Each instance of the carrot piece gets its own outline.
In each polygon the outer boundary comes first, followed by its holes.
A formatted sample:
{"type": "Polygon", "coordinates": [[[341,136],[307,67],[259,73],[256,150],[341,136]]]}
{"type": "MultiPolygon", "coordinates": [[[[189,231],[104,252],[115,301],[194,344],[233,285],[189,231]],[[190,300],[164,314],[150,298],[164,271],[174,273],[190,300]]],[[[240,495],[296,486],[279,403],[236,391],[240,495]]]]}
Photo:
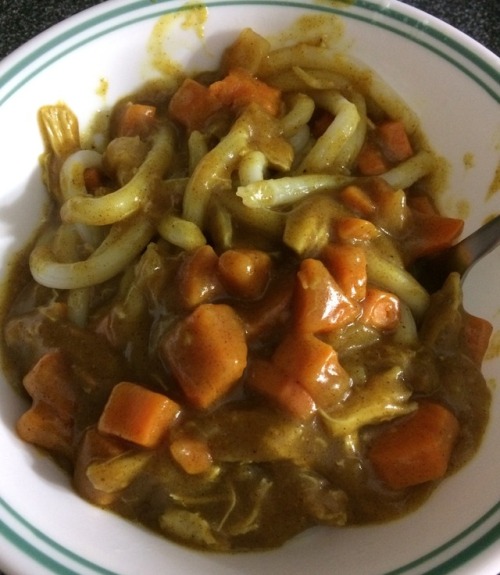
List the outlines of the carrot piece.
{"type": "Polygon", "coordinates": [[[222,105],[238,109],[244,108],[250,104],[254,103],[260,106],[268,113],[273,116],[276,116],[280,110],[281,104],[281,91],[269,85],[255,77],[246,70],[241,68],[234,68],[222,80],[212,83],[209,87],[210,92],[222,105]]]}
{"type": "Polygon", "coordinates": [[[33,400],[33,404],[28,411],[21,416],[16,425],[18,435],[25,441],[69,457],[72,451],[73,433],[73,426],[76,402],[75,390],[73,386],[71,374],[61,351],[57,350],[44,354],[26,375],[23,380],[24,387],[33,400]]]}
{"type": "Polygon", "coordinates": [[[170,451],[173,458],[187,474],[194,475],[204,473],[210,470],[212,463],[212,457],[206,442],[200,438],[186,437],[178,437],[170,443],[170,451]]]}
{"type": "Polygon", "coordinates": [[[421,212],[413,211],[412,216],[412,232],[408,239],[409,258],[413,260],[425,256],[434,255],[452,245],[462,232],[464,225],[463,219],[447,217],[439,215],[426,214],[421,212]]]}
{"type": "Polygon", "coordinates": [[[250,366],[247,381],[249,387],[266,397],[282,409],[298,419],[307,419],[315,412],[316,406],[310,394],[289,374],[285,372],[271,362],[263,360],[255,360],[250,366]]]}
{"type": "Polygon", "coordinates": [[[173,95],[169,103],[168,110],[171,117],[183,125],[190,131],[201,129],[211,115],[221,108],[221,104],[210,91],[208,87],[192,79],[186,78],[173,95]]]}
{"type": "Polygon", "coordinates": [[[391,120],[379,124],[376,128],[376,136],[379,143],[386,158],[393,163],[401,162],[409,158],[413,155],[413,150],[408,135],[402,122],[397,120],[391,120]]]}
{"type": "Polygon", "coordinates": [[[168,397],[131,382],[122,382],[114,386],[98,422],[98,432],[118,437],[144,447],[155,447],[162,439],[180,411],[180,406],[168,397]]]}
{"type": "Polygon", "coordinates": [[[213,248],[208,244],[198,248],[187,254],[178,271],[177,277],[181,301],[184,306],[189,309],[212,300],[223,294],[224,290],[219,278],[218,271],[218,257],[213,248]]]}
{"type": "Polygon", "coordinates": [[[365,190],[355,185],[349,185],[340,192],[340,197],[342,201],[347,207],[365,217],[367,217],[375,213],[376,209],[376,205],[365,190]]]}
{"type": "Polygon", "coordinates": [[[336,226],[338,238],[342,241],[346,242],[359,241],[367,241],[373,239],[379,235],[379,230],[373,223],[365,219],[347,216],[339,219],[336,226]]]}
{"type": "Polygon", "coordinates": [[[360,312],[359,304],[346,296],[335,281],[322,262],[315,259],[309,258],[302,261],[298,272],[293,304],[295,325],[298,332],[312,333],[327,332],[333,329],[342,327],[355,320],[360,312]]]}
{"type": "Polygon", "coordinates": [[[242,375],[247,363],[247,348],[243,323],[233,309],[225,304],[201,304],[187,317],[177,323],[164,337],[161,343],[161,352],[190,403],[197,408],[207,408],[229,391],[242,375]]]}
{"type": "Polygon", "coordinates": [[[26,375],[23,379],[23,385],[26,390],[33,399],[41,401],[51,406],[63,418],[73,418],[76,401],[75,390],[73,386],[71,373],[64,357],[64,355],[61,350],[56,350],[45,353],[26,375]]]}
{"type": "Polygon", "coordinates": [[[261,250],[249,249],[233,249],[225,251],[221,254],[218,260],[218,270],[221,281],[225,288],[232,296],[249,299],[257,299],[262,295],[268,284],[270,277],[272,263],[269,254],[261,250]]]}
{"type": "Polygon", "coordinates": [[[364,144],[357,157],[357,168],[361,175],[368,176],[375,176],[383,174],[390,168],[390,164],[384,156],[380,149],[374,141],[368,140],[364,144]]]}
{"type": "Polygon", "coordinates": [[[87,476],[87,468],[95,461],[99,461],[111,459],[120,455],[125,452],[125,446],[117,437],[101,435],[95,427],[90,427],[85,432],[83,438],[78,446],[73,477],[73,483],[78,493],[86,500],[100,506],[107,506],[113,503],[118,496],[115,492],[111,493],[96,489],[87,476]]]}
{"type": "Polygon", "coordinates": [[[463,310],[464,323],[462,331],[462,337],[467,355],[480,367],[488,348],[493,329],[492,323],[482,318],[473,315],[463,310]]]}
{"type": "Polygon", "coordinates": [[[442,405],[426,401],[421,403],[416,411],[403,419],[392,424],[375,438],[369,450],[368,456],[377,475],[392,489],[401,489],[442,478],[446,473],[452,451],[459,432],[459,422],[453,413],[442,405]]]}
{"type": "Polygon", "coordinates": [[[151,132],[155,124],[156,112],[156,106],[129,102],[123,106],[119,115],[117,127],[117,137],[128,136],[138,136],[142,138],[147,137],[151,132]]]}
{"type": "Polygon", "coordinates": [[[94,168],[85,168],[83,175],[85,187],[88,192],[93,192],[103,186],[104,184],[103,176],[101,170],[98,168],[94,168]]]}
{"type": "Polygon", "coordinates": [[[383,174],[393,165],[409,158],[413,155],[413,150],[407,133],[401,121],[395,120],[391,120],[380,123],[370,135],[371,136],[364,144],[357,158],[357,168],[362,175],[369,176],[375,176],[383,174]]]}
{"type": "Polygon", "coordinates": [[[328,344],[322,341],[312,334],[298,334],[292,333],[285,337],[275,351],[272,358],[273,364],[293,378],[308,392],[316,404],[323,409],[330,410],[338,406],[344,399],[351,385],[351,379],[340,363],[336,351],[328,344]]]}
{"type": "Polygon", "coordinates": [[[71,457],[72,452],[73,432],[73,419],[61,415],[54,407],[43,401],[36,400],[30,409],[21,415],[16,424],[16,430],[20,438],[25,441],[32,444],[67,457],[71,457]]]}
{"type": "Polygon", "coordinates": [[[390,331],[394,329],[398,326],[400,319],[400,302],[398,297],[391,293],[372,287],[368,287],[366,296],[362,303],[362,313],[360,319],[365,324],[378,330],[390,331]]]}
{"type": "Polygon", "coordinates": [[[349,244],[329,244],[322,250],[321,259],[326,267],[345,294],[352,299],[360,301],[366,297],[367,281],[366,254],[362,247],[349,244]]]}

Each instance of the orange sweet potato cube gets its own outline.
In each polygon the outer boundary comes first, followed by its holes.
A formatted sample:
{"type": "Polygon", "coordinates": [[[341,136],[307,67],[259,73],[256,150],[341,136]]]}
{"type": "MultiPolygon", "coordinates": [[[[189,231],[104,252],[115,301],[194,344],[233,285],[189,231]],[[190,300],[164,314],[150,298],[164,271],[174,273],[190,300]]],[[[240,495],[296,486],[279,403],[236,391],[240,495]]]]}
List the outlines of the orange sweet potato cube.
{"type": "Polygon", "coordinates": [[[114,387],[106,404],[98,423],[98,430],[102,433],[113,435],[147,448],[155,447],[162,439],[180,410],[180,406],[165,395],[152,391],[135,383],[127,382],[121,382],[114,387]]]}

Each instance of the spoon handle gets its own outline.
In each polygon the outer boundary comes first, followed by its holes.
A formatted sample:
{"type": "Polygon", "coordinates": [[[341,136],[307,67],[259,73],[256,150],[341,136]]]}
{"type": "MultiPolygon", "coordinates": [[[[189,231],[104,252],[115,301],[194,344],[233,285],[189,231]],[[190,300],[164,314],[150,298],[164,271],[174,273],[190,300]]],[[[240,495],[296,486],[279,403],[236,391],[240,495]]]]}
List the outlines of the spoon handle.
{"type": "Polygon", "coordinates": [[[473,264],[495,248],[500,244],[500,216],[497,216],[491,220],[451,248],[448,254],[455,263],[455,270],[459,272],[463,277],[473,264]]]}

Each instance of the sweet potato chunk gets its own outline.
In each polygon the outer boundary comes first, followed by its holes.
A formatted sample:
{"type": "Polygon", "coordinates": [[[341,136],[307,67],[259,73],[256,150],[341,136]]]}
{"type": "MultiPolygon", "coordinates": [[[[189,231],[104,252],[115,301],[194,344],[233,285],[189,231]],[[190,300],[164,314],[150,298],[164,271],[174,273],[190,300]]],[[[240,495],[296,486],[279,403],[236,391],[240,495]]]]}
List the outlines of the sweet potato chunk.
{"type": "Polygon", "coordinates": [[[247,299],[257,299],[263,294],[269,282],[271,269],[271,259],[268,253],[260,250],[250,249],[232,249],[226,251],[219,256],[218,267],[219,275],[224,286],[231,295],[247,299]]]}
{"type": "Polygon", "coordinates": [[[329,411],[336,408],[345,398],[351,385],[351,379],[340,363],[336,352],[332,347],[312,334],[299,334],[291,333],[280,343],[273,356],[273,363],[286,373],[293,377],[310,395],[318,406],[329,411]]]}
{"type": "Polygon", "coordinates": [[[347,297],[321,261],[309,258],[302,261],[297,276],[297,281],[294,296],[294,303],[295,323],[298,332],[315,333],[327,332],[344,326],[356,319],[360,311],[358,303],[347,297]]]}
{"type": "Polygon", "coordinates": [[[247,347],[243,323],[233,309],[225,304],[201,304],[190,315],[176,324],[163,338],[160,353],[169,366],[187,398],[194,407],[207,408],[226,393],[242,375],[247,363],[247,347]]]}
{"type": "Polygon", "coordinates": [[[181,408],[178,404],[166,396],[152,391],[135,383],[121,382],[114,387],[98,423],[98,430],[102,433],[116,436],[144,447],[155,447],[161,440],[181,408]]]}
{"type": "Polygon", "coordinates": [[[459,432],[459,423],[454,414],[442,405],[431,402],[422,402],[417,410],[405,419],[390,426],[375,439],[369,453],[369,458],[377,474],[391,489],[401,489],[429,481],[440,479],[445,475],[452,450],[459,432]]]}

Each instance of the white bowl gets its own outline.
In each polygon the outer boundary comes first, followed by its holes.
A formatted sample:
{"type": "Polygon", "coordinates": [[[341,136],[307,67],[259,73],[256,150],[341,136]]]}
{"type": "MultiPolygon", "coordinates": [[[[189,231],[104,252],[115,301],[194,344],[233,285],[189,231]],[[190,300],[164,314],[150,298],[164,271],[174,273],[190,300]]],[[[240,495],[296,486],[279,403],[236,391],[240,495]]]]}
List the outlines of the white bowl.
{"type": "MultiPolygon", "coordinates": [[[[283,547],[269,552],[229,555],[201,553],[179,547],[113,515],[89,505],[72,492],[67,476],[45,457],[16,437],[13,425],[25,406],[3,377],[0,381],[0,566],[10,575],[43,574],[118,575],[193,573],[206,575],[259,574],[288,575],[334,573],[345,575],[401,575],[457,573],[483,575],[497,575],[500,569],[500,462],[498,442],[500,431],[500,395],[494,387],[500,376],[500,312],[498,295],[500,251],[494,252],[475,268],[466,282],[465,307],[470,311],[494,322],[493,348],[498,351],[484,363],[484,373],[494,392],[491,419],[481,449],[471,463],[441,485],[424,507],[403,519],[379,526],[340,529],[315,528],[300,535],[283,547]]],[[[342,43],[354,55],[376,70],[416,111],[434,149],[448,160],[452,172],[440,205],[448,214],[466,217],[465,234],[478,226],[490,215],[500,212],[499,165],[500,135],[500,60],[474,41],[441,22],[399,2],[388,0],[360,0],[350,3],[289,0],[207,0],[208,18],[189,32],[182,28],[183,16],[169,20],[178,33],[169,42],[157,27],[163,47],[184,65],[202,69],[215,67],[222,48],[246,25],[265,35],[277,34],[304,12],[339,14],[345,27],[342,43]]],[[[65,101],[85,124],[94,111],[110,105],[157,73],[151,64],[152,50],[148,43],[160,15],[177,11],[185,1],[140,2],[135,0],[117,0],[103,3],[41,34],[0,63],[0,268],[5,276],[11,255],[25,243],[38,221],[45,198],[36,159],[42,150],[36,118],[37,110],[43,104],[65,101]]]]}

